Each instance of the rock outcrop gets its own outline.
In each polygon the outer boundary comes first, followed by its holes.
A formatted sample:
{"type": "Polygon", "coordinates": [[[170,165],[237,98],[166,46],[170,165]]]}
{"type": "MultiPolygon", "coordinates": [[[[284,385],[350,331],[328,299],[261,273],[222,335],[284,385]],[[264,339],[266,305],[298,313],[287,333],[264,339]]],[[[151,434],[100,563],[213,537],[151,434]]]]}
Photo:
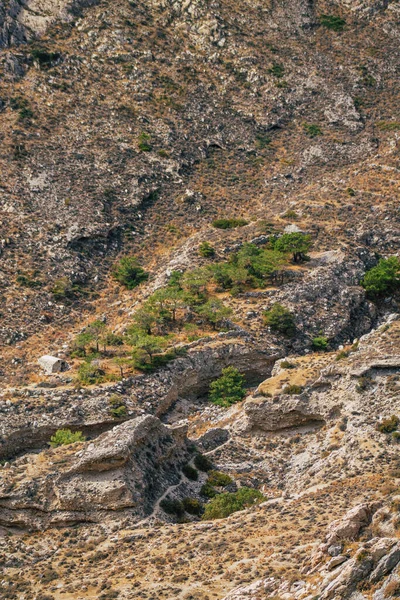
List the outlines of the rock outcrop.
{"type": "Polygon", "coordinates": [[[72,447],[64,447],[45,453],[45,465],[34,455],[25,457],[17,466],[20,476],[18,486],[11,485],[13,470],[3,477],[0,486],[0,524],[36,529],[82,522],[100,522],[114,517],[138,520],[149,515],[156,501],[168,487],[180,481],[180,468],[189,456],[185,428],[170,428],[164,425],[155,417],[147,415],[129,421],[98,437],[95,441],[86,443],[82,449],[74,452],[72,447]],[[54,453],[57,458],[53,461],[54,453]]]}

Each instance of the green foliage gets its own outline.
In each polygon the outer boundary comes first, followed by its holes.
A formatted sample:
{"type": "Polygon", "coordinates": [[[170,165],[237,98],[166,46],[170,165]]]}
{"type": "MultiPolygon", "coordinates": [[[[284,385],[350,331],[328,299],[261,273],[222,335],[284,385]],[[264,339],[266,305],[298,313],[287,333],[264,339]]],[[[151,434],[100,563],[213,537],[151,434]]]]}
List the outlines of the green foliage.
{"type": "Polygon", "coordinates": [[[399,419],[397,416],[393,415],[389,418],[385,419],[380,423],[378,424],[377,429],[382,433],[390,433],[394,432],[397,428],[399,424],[399,419]]]}
{"type": "Polygon", "coordinates": [[[54,283],[51,291],[56,301],[63,301],[68,300],[73,298],[74,294],[74,287],[70,281],[66,276],[61,278],[57,279],[54,283]]]}
{"type": "Polygon", "coordinates": [[[211,470],[213,465],[209,458],[199,453],[195,456],[194,460],[194,464],[196,468],[203,472],[207,472],[211,470]]]}
{"type": "Polygon", "coordinates": [[[143,351],[147,355],[151,362],[155,354],[161,353],[167,342],[165,338],[160,336],[156,336],[150,335],[143,333],[139,333],[129,338],[129,342],[135,349],[139,351],[136,356],[137,360],[143,351]]]}
{"type": "Polygon", "coordinates": [[[244,509],[248,507],[259,503],[263,501],[264,497],[260,491],[246,487],[242,487],[237,492],[231,493],[223,493],[216,496],[205,506],[205,511],[203,517],[204,520],[227,518],[226,517],[233,513],[244,509]]]}
{"type": "Polygon", "coordinates": [[[160,507],[168,514],[173,515],[177,517],[182,517],[185,511],[183,504],[179,500],[175,499],[171,499],[165,498],[160,503],[160,507]]]}
{"type": "Polygon", "coordinates": [[[284,76],[285,70],[283,65],[276,63],[274,63],[272,67],[268,69],[268,73],[269,73],[278,78],[282,78],[284,76]]]}
{"type": "Polygon", "coordinates": [[[112,417],[119,419],[125,418],[127,415],[127,409],[124,401],[122,397],[118,394],[112,394],[109,399],[110,413],[112,417]]]}
{"type": "Polygon", "coordinates": [[[284,393],[290,395],[298,395],[302,393],[304,388],[301,386],[293,384],[289,385],[287,385],[284,389],[284,393]]]}
{"type": "Polygon", "coordinates": [[[338,16],[334,15],[330,15],[322,14],[319,20],[321,25],[327,28],[336,32],[342,32],[344,29],[346,24],[345,20],[338,16]]]}
{"type": "Polygon", "coordinates": [[[276,332],[281,333],[288,336],[293,336],[295,332],[295,322],[293,313],[288,309],[278,303],[275,303],[272,308],[264,313],[265,323],[270,327],[272,331],[276,332]]]}
{"type": "Polygon", "coordinates": [[[91,363],[83,363],[78,370],[78,380],[81,384],[85,385],[89,385],[96,384],[104,382],[104,371],[99,368],[98,366],[91,363]]]}
{"type": "Polygon", "coordinates": [[[394,292],[400,290],[400,261],[398,257],[393,256],[387,259],[381,259],[378,264],[367,272],[361,282],[361,284],[365,289],[368,296],[374,299],[394,292]]]}
{"type": "Polygon", "coordinates": [[[212,325],[215,330],[218,325],[222,320],[228,317],[233,313],[230,307],[225,306],[223,302],[217,298],[211,298],[205,302],[205,304],[201,305],[196,311],[199,315],[207,319],[212,325]]]}
{"type": "Polygon", "coordinates": [[[182,469],[183,474],[189,479],[193,481],[197,481],[198,479],[198,472],[195,468],[188,464],[189,465],[185,465],[182,469]]]}
{"type": "Polygon", "coordinates": [[[219,218],[221,219],[217,219],[212,222],[213,227],[221,229],[230,229],[244,226],[248,224],[248,223],[249,222],[242,218],[219,218]]]}
{"type": "Polygon", "coordinates": [[[139,284],[148,279],[148,273],[141,267],[140,267],[136,258],[132,256],[128,256],[120,259],[120,261],[113,267],[112,274],[116,280],[128,289],[133,289],[139,285],[139,284]]]}
{"type": "Polygon", "coordinates": [[[313,338],[312,342],[312,346],[314,350],[319,351],[326,351],[328,348],[328,340],[326,337],[322,336],[318,336],[313,338]]]}
{"type": "Polygon", "coordinates": [[[51,438],[50,444],[52,447],[56,447],[64,445],[68,445],[77,442],[84,442],[86,438],[83,435],[80,431],[73,432],[69,429],[59,429],[51,438]]]}
{"type": "Polygon", "coordinates": [[[279,363],[280,368],[287,369],[291,369],[296,368],[296,366],[295,364],[290,362],[286,360],[284,360],[279,363]]]}
{"type": "Polygon", "coordinates": [[[151,140],[151,136],[148,134],[144,132],[142,132],[139,137],[138,142],[138,147],[140,151],[144,152],[148,152],[152,150],[151,140]]]}
{"type": "Polygon", "coordinates": [[[313,138],[324,134],[322,130],[318,125],[314,124],[303,123],[303,127],[304,131],[308,134],[307,135],[313,138]]]}
{"type": "Polygon", "coordinates": [[[207,482],[201,487],[200,492],[200,494],[205,497],[208,498],[214,498],[218,493],[212,485],[207,482]]]}
{"type": "Polygon", "coordinates": [[[203,506],[201,502],[195,498],[194,498],[187,497],[182,500],[182,504],[185,511],[190,514],[192,515],[199,516],[203,513],[203,506]]]}
{"type": "Polygon", "coordinates": [[[376,126],[382,131],[396,131],[400,130],[400,122],[398,121],[380,121],[376,123],[376,126]]]}
{"type": "Polygon", "coordinates": [[[199,296],[204,295],[206,291],[206,287],[209,282],[211,278],[211,274],[209,270],[204,268],[198,268],[191,271],[185,272],[182,278],[181,283],[183,289],[194,296],[199,296]]]}
{"type": "Polygon", "coordinates": [[[260,133],[256,135],[255,143],[256,147],[260,149],[264,149],[268,147],[272,140],[268,135],[260,133]]]}
{"type": "Polygon", "coordinates": [[[299,232],[292,233],[287,233],[283,235],[275,241],[274,248],[280,252],[285,253],[291,253],[293,257],[294,262],[298,262],[304,259],[307,252],[310,248],[312,244],[311,237],[310,235],[299,232]]]}
{"type": "Polygon", "coordinates": [[[348,357],[350,353],[351,352],[344,350],[342,350],[338,352],[335,359],[338,361],[342,360],[348,357]]]}
{"type": "Polygon", "coordinates": [[[222,370],[222,376],[210,384],[209,399],[215,404],[224,407],[228,407],[244,398],[245,394],[244,385],[244,376],[235,368],[231,366],[222,370]]]}
{"type": "Polygon", "coordinates": [[[21,286],[33,289],[37,288],[42,286],[42,282],[40,280],[34,279],[34,278],[37,273],[36,272],[32,275],[26,273],[22,273],[18,274],[16,278],[16,282],[21,286]]]}
{"type": "Polygon", "coordinates": [[[208,474],[208,478],[207,483],[208,483],[213,486],[220,487],[224,487],[232,483],[233,481],[230,476],[224,473],[215,470],[211,470],[208,474]]]}
{"type": "Polygon", "coordinates": [[[356,193],[354,189],[350,187],[349,186],[346,190],[347,194],[351,197],[354,197],[356,193]]]}
{"type": "Polygon", "coordinates": [[[199,249],[199,254],[203,257],[207,258],[211,258],[215,256],[215,249],[209,242],[205,241],[200,244],[199,249]]]}
{"type": "Polygon", "coordinates": [[[107,332],[106,332],[103,338],[103,343],[107,346],[115,347],[123,345],[124,341],[124,339],[122,336],[109,331],[107,332]]]}
{"type": "Polygon", "coordinates": [[[60,58],[60,54],[56,52],[51,52],[44,48],[36,47],[31,50],[31,57],[42,67],[49,67],[60,58]]]}
{"type": "Polygon", "coordinates": [[[357,387],[356,385],[356,392],[357,390],[360,394],[361,393],[367,390],[370,386],[372,382],[371,378],[367,376],[363,376],[358,379],[357,387]]]}

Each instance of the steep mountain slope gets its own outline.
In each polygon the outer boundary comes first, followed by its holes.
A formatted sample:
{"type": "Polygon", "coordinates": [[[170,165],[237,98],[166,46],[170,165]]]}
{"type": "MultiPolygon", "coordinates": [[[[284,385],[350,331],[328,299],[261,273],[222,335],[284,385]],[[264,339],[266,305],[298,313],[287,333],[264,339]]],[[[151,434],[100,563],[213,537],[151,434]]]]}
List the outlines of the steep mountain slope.
{"type": "Polygon", "coordinates": [[[398,280],[382,294],[367,293],[363,277],[381,259],[399,254],[399,4],[389,0],[263,0],[236,2],[229,0],[73,0],[0,0],[0,589],[0,596],[12,600],[108,599],[283,600],[382,600],[400,595],[399,502],[400,332],[398,280]],[[245,382],[231,407],[210,403],[210,387],[227,367],[237,367],[245,382]],[[135,256],[146,272],[134,290],[116,280],[114,267],[124,256],[135,256]],[[310,247],[297,255],[276,249],[285,231],[310,235],[310,247]],[[69,365],[67,372],[44,374],[36,362],[44,353],[61,357],[69,365]],[[219,499],[236,503],[234,514],[212,512],[219,499]],[[274,327],[267,317],[274,308],[283,311],[284,327],[274,327]],[[235,228],[215,228],[215,218],[236,218],[235,228]],[[57,434],[71,443],[56,447],[57,434]],[[250,499],[240,505],[241,492],[250,499]]]}

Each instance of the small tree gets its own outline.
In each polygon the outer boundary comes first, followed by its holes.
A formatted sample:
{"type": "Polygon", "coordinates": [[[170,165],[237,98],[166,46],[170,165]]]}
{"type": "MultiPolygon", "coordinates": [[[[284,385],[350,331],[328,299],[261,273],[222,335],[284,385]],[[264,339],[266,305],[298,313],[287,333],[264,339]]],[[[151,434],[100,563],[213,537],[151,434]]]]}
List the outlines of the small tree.
{"type": "Polygon", "coordinates": [[[235,368],[231,366],[222,370],[222,376],[210,384],[209,398],[213,403],[223,407],[228,407],[244,398],[245,394],[244,385],[244,376],[235,368]]]}
{"type": "Polygon", "coordinates": [[[191,294],[197,296],[205,293],[207,285],[210,279],[211,275],[207,269],[203,268],[198,268],[191,271],[187,271],[182,278],[182,288],[191,294]]]}
{"type": "Polygon", "coordinates": [[[148,274],[138,263],[137,259],[131,255],[120,259],[120,261],[113,267],[112,274],[116,280],[128,289],[133,289],[139,285],[139,284],[148,279],[148,274]]]}
{"type": "MultiPolygon", "coordinates": [[[[142,308],[136,311],[133,318],[134,322],[133,328],[136,330],[143,330],[146,334],[151,335],[153,328],[157,322],[157,317],[150,305],[146,303],[142,308]]],[[[132,328],[128,328],[128,336],[132,329],[132,328]]]]}
{"type": "Polygon", "coordinates": [[[246,487],[241,487],[237,492],[231,493],[226,492],[215,496],[205,507],[205,511],[203,516],[203,520],[227,518],[226,517],[235,512],[242,510],[247,507],[258,504],[264,500],[263,494],[258,490],[246,487]]]}
{"type": "Polygon", "coordinates": [[[197,309],[197,312],[199,315],[204,317],[211,323],[214,330],[216,329],[218,324],[225,318],[229,317],[232,313],[232,309],[229,307],[224,305],[222,301],[217,298],[211,298],[204,304],[197,309]]]}
{"type": "Polygon", "coordinates": [[[307,235],[299,232],[290,233],[284,234],[275,241],[275,249],[283,253],[291,253],[293,257],[293,261],[296,263],[304,260],[307,252],[310,248],[312,243],[310,235],[307,235]]]}
{"type": "Polygon", "coordinates": [[[166,345],[166,341],[163,337],[144,334],[139,334],[134,342],[135,349],[146,353],[152,363],[154,355],[162,352],[166,345]]]}
{"type": "Polygon", "coordinates": [[[271,330],[288,336],[292,336],[295,331],[295,324],[294,317],[291,311],[280,304],[276,302],[272,308],[264,313],[265,322],[271,329],[271,330]]]}
{"type": "Polygon", "coordinates": [[[100,320],[96,320],[87,326],[86,331],[87,334],[95,344],[96,350],[98,353],[99,349],[99,345],[104,339],[104,337],[107,333],[106,328],[106,324],[100,320]]]}
{"type": "Polygon", "coordinates": [[[205,241],[200,244],[199,249],[199,254],[204,257],[206,258],[210,258],[214,257],[215,253],[215,249],[213,247],[209,242],[205,241]]]}
{"type": "Polygon", "coordinates": [[[126,357],[122,357],[118,356],[114,357],[113,361],[115,365],[119,368],[121,378],[124,378],[124,367],[129,364],[131,363],[130,359],[126,357]]]}
{"type": "Polygon", "coordinates": [[[367,293],[372,298],[377,298],[388,293],[392,293],[400,289],[400,258],[393,256],[387,259],[382,259],[377,263],[379,264],[368,271],[361,282],[367,293]]]}

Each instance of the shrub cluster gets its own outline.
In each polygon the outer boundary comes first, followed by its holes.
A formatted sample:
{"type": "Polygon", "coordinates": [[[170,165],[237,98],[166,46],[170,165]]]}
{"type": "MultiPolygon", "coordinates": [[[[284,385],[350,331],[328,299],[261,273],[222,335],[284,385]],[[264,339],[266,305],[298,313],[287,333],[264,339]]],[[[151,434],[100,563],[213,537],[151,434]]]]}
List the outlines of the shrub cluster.
{"type": "Polygon", "coordinates": [[[245,395],[244,382],[244,376],[235,368],[231,366],[222,370],[222,376],[210,384],[209,399],[216,405],[224,407],[228,407],[243,399],[245,395]]]}
{"type": "Polygon", "coordinates": [[[73,432],[69,429],[61,429],[56,431],[56,432],[51,438],[50,444],[52,447],[56,447],[64,445],[68,445],[77,442],[82,442],[86,439],[83,434],[79,431],[73,432]]]}
{"type": "Polygon", "coordinates": [[[237,492],[231,493],[223,493],[215,496],[205,507],[203,518],[205,520],[219,519],[224,518],[235,512],[242,510],[250,506],[260,503],[264,498],[263,494],[259,491],[248,487],[242,487],[237,492]]]}

